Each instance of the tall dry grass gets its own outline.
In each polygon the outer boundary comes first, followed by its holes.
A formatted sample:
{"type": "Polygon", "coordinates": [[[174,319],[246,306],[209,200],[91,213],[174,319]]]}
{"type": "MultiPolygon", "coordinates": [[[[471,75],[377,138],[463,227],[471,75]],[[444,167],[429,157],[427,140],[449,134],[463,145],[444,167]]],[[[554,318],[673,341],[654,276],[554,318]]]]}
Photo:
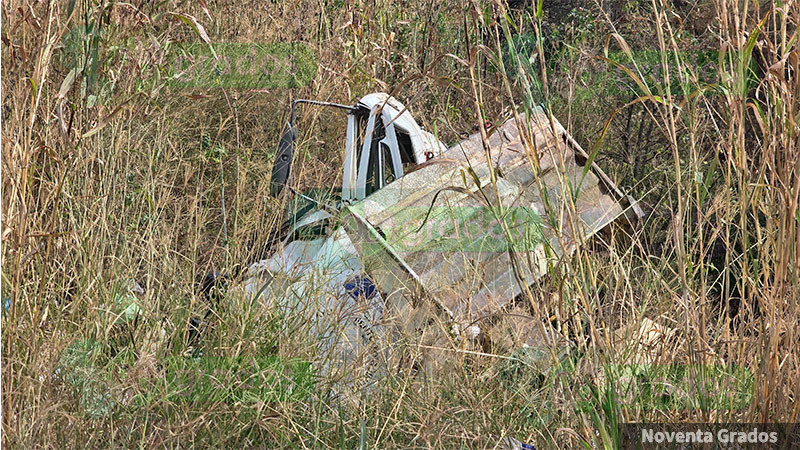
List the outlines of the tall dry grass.
{"type": "MultiPolygon", "coordinates": [[[[797,3],[698,2],[690,9],[656,1],[618,2],[629,17],[595,4],[583,5],[593,15],[591,31],[570,29],[560,41],[550,31],[547,7],[455,2],[136,3],[8,1],[2,5],[2,280],[3,444],[13,447],[202,446],[329,447],[492,447],[506,434],[547,447],[617,446],[617,423],[631,421],[797,421],[798,411],[800,288],[798,281],[800,158],[797,147],[797,3]],[[331,380],[319,379],[310,396],[247,404],[181,403],[163,394],[163,361],[185,354],[188,322],[209,309],[194,286],[205,273],[248,261],[282,221],[282,206],[268,197],[267,179],[278,134],[292,98],[306,97],[346,103],[377,90],[389,91],[409,107],[423,126],[450,143],[485,119],[497,122],[515,106],[544,103],[623,186],[644,203],[649,215],[633,228],[615,227],[560,265],[528,294],[547,330],[571,343],[571,358],[555,362],[543,385],[502,375],[517,341],[477,353],[454,348],[448,369],[432,380],[403,373],[387,379],[355,408],[331,400],[331,380]],[[162,77],[163,51],[170,41],[198,41],[196,31],[169,13],[193,14],[216,42],[304,41],[318,54],[318,72],[309,86],[288,90],[174,89],[162,77]],[[659,410],[613,386],[615,370],[636,360],[643,337],[632,332],[649,319],[675,331],[647,357],[658,364],[741,365],[753,373],[752,399],[745,408],[659,410]],[[66,381],[59,362],[64,350],[77,339],[90,339],[112,349],[97,356],[105,371],[99,382],[115,401],[111,415],[87,416],[80,390],[66,381]],[[594,97],[576,74],[608,66],[607,51],[622,52],[628,101],[594,97]],[[622,147],[631,129],[614,128],[632,111],[654,130],[653,159],[602,160],[622,147]],[[688,32],[699,9],[711,15],[702,37],[719,51],[714,83],[705,82],[685,53],[699,39],[688,32]],[[144,287],[139,320],[120,328],[109,314],[115,294],[124,291],[130,279],[144,287]],[[645,75],[637,52],[655,41],[664,71],[661,77],[645,75]],[[531,36],[533,44],[509,53],[518,36],[531,36]]],[[[298,312],[265,310],[233,303],[215,308],[204,346],[208,355],[318,359],[319,346],[298,312]]],[[[310,110],[302,112],[299,179],[334,185],[343,141],[342,123],[310,110]]]]}

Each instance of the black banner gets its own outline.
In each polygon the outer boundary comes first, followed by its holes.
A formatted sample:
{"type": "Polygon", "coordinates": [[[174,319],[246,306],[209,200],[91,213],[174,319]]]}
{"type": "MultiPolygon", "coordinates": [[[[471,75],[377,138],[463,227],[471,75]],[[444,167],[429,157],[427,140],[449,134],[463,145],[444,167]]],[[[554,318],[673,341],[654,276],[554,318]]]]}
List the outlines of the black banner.
{"type": "Polygon", "coordinates": [[[620,425],[621,448],[626,449],[795,449],[800,448],[800,426],[796,424],[723,423],[722,423],[629,423],[620,425]]]}

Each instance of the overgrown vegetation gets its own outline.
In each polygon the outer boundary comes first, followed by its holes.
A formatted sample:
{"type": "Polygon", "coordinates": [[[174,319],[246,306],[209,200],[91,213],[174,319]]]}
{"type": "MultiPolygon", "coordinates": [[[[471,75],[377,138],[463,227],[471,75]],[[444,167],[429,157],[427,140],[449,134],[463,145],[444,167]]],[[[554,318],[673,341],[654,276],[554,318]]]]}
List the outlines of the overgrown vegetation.
{"type": "MultiPolygon", "coordinates": [[[[194,446],[360,448],[409,447],[493,447],[506,435],[544,447],[617,447],[617,424],[638,421],[718,421],[797,422],[800,372],[800,173],[797,3],[726,0],[616,0],[609,2],[439,2],[405,1],[191,2],[9,1],[2,4],[2,352],[3,444],[12,447],[194,446]],[[311,369],[324,356],[302,310],[274,310],[220,293],[211,310],[196,286],[206,273],[251,261],[283,220],[283,206],[268,196],[268,173],[291,99],[306,98],[348,103],[371,91],[388,91],[407,105],[421,124],[449,144],[487,119],[494,123],[542,103],[614,179],[645,207],[646,216],[632,228],[615,226],[554,269],[527,297],[550,334],[570,343],[569,354],[519,352],[520,343],[506,337],[486,352],[447,348],[447,369],[429,379],[401,369],[354,403],[335,400],[335,381],[311,369]],[[168,53],[179,43],[206,43],[302,43],[316,55],[316,70],[308,85],[241,89],[171,84],[168,53]],[[242,383],[225,395],[181,395],[169,367],[183,367],[197,354],[222,359],[224,387],[237,383],[241,360],[259,362],[256,373],[269,389],[253,393],[242,383]],[[731,403],[694,395],[640,393],[657,385],[632,381],[650,377],[686,380],[671,369],[650,375],[642,365],[678,365],[691,368],[691,378],[713,383],[735,372],[731,403]],[[189,347],[192,317],[205,317],[202,348],[189,347]],[[660,324],[658,346],[637,332],[653,322],[660,324]]],[[[301,113],[297,189],[339,184],[344,119],[327,120],[317,109],[301,113]]]]}

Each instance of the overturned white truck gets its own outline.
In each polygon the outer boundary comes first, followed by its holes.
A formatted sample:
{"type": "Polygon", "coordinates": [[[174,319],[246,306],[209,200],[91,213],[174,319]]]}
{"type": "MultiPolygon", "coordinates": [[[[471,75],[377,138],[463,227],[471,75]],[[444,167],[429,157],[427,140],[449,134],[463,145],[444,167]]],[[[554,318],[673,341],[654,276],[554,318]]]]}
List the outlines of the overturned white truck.
{"type": "Polygon", "coordinates": [[[250,266],[245,287],[248,293],[273,306],[307,311],[313,329],[325,343],[324,369],[386,373],[399,360],[392,355],[392,343],[416,336],[425,348],[436,348],[481,335],[482,322],[510,307],[549,267],[614,220],[630,211],[632,218],[641,214],[636,204],[618,190],[599,168],[587,162],[587,155],[556,120],[539,111],[529,115],[517,115],[499,125],[482,130],[449,148],[419,126],[405,107],[388,94],[369,94],[353,106],[301,100],[293,102],[291,115],[281,140],[271,182],[271,194],[293,196],[285,236],[271,257],[250,266]],[[349,114],[341,191],[324,196],[298,192],[291,188],[291,169],[296,133],[294,125],[295,107],[302,102],[342,108],[349,114]]]}

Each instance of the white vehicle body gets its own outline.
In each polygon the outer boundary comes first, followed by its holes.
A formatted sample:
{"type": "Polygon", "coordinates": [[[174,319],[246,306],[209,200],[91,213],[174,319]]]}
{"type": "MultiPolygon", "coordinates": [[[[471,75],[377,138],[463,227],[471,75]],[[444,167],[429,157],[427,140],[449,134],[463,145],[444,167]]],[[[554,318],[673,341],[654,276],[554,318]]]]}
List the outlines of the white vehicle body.
{"type": "MultiPolygon", "coordinates": [[[[373,287],[370,293],[367,286],[349,290],[344,286],[350,281],[357,280],[364,270],[361,260],[352,242],[334,214],[320,207],[297,219],[271,257],[249,266],[244,288],[248,296],[266,302],[269,307],[282,307],[312,312],[310,332],[322,338],[325,349],[336,349],[333,360],[350,362],[359,357],[373,337],[383,333],[378,333],[382,311],[380,294],[373,287]],[[308,239],[296,239],[302,229],[326,222],[335,224],[328,233],[308,239]]],[[[360,200],[404,175],[408,166],[422,163],[446,151],[446,146],[433,135],[421,129],[408,110],[396,100],[383,92],[364,96],[356,106],[356,110],[348,114],[348,120],[341,195],[341,202],[337,207],[360,200]]],[[[325,363],[325,371],[334,369],[329,363],[325,363]]]]}
{"type": "Polygon", "coordinates": [[[250,266],[245,290],[270,306],[310,312],[310,331],[320,339],[325,355],[322,369],[329,373],[359,359],[368,376],[375,372],[371,358],[383,358],[392,335],[383,322],[393,317],[402,318],[406,332],[415,333],[437,320],[445,332],[434,338],[444,342],[451,334],[476,338],[481,332],[475,324],[506,308],[561,258],[572,254],[578,246],[622,215],[642,216],[634,200],[623,194],[554,118],[537,109],[524,118],[511,118],[486,133],[476,133],[448,149],[436,137],[422,130],[404,106],[386,94],[370,94],[353,107],[337,105],[349,111],[340,203],[334,207],[300,193],[296,195],[319,207],[295,219],[273,256],[250,266]],[[538,171],[532,170],[530,152],[536,152],[538,171]],[[421,164],[440,155],[439,164],[421,164]],[[329,224],[327,233],[318,233],[321,224],[329,224]]]}

